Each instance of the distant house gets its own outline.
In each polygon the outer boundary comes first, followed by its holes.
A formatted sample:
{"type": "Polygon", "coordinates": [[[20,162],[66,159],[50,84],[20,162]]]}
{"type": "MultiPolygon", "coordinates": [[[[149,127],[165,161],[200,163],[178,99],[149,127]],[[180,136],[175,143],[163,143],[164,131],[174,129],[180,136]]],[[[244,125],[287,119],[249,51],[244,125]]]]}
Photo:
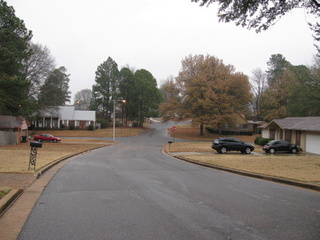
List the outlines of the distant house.
{"type": "Polygon", "coordinates": [[[23,117],[7,116],[0,116],[0,145],[10,145],[19,143],[22,139],[23,137],[26,141],[28,134],[28,122],[23,117]]]}
{"type": "Polygon", "coordinates": [[[77,129],[87,129],[90,125],[95,126],[96,118],[96,111],[79,110],[75,110],[75,106],[57,106],[59,107],[54,107],[43,109],[45,110],[40,111],[40,115],[38,118],[38,120],[33,122],[33,126],[37,128],[64,128],[62,127],[69,128],[71,125],[77,129]]]}
{"type": "Polygon", "coordinates": [[[232,126],[228,126],[230,125],[226,124],[221,128],[219,129],[222,131],[241,132],[251,132],[254,134],[256,134],[260,132],[260,128],[257,128],[260,126],[264,124],[265,122],[260,121],[248,120],[246,116],[246,114],[234,113],[233,115],[234,125],[232,126]]]}
{"type": "Polygon", "coordinates": [[[304,151],[317,154],[320,154],[320,117],[290,117],[282,119],[275,119],[269,123],[261,127],[262,129],[262,137],[267,138],[273,139],[286,140],[301,147],[304,151]]]}

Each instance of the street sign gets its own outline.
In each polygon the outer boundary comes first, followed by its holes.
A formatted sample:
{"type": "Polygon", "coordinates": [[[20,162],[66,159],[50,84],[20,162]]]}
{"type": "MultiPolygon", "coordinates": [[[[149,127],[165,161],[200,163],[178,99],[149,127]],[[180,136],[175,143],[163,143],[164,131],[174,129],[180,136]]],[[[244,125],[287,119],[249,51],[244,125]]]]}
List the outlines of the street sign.
{"type": "Polygon", "coordinates": [[[175,131],[176,130],[176,126],[173,126],[172,129],[172,131],[175,131]]]}

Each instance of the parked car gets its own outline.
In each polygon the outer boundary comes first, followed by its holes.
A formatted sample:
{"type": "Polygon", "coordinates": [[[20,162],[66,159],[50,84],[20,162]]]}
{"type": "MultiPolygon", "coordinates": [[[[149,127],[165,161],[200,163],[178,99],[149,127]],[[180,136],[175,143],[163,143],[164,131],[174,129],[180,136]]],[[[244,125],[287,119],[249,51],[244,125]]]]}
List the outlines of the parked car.
{"type": "Polygon", "coordinates": [[[42,133],[39,135],[35,135],[34,138],[35,141],[40,141],[38,142],[47,141],[52,141],[56,143],[57,142],[61,141],[62,140],[58,137],[54,137],[53,135],[49,134],[42,133]]]}
{"type": "Polygon", "coordinates": [[[283,140],[272,140],[261,148],[267,153],[272,153],[272,154],[276,152],[283,152],[296,153],[300,151],[300,147],[299,149],[295,144],[291,144],[287,141],[283,140]]]}
{"type": "Polygon", "coordinates": [[[219,153],[225,153],[228,151],[239,151],[242,153],[250,154],[254,149],[254,147],[252,144],[243,142],[239,139],[232,137],[219,137],[212,142],[212,149],[216,150],[219,153]]]}

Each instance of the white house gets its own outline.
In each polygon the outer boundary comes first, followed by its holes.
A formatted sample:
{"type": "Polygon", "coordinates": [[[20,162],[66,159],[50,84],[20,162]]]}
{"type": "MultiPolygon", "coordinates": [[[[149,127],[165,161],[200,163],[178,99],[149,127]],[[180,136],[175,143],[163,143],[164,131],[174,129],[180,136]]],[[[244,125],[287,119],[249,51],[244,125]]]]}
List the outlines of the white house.
{"type": "Polygon", "coordinates": [[[87,129],[90,125],[95,126],[96,118],[96,111],[79,110],[75,110],[75,106],[57,106],[59,107],[54,107],[43,109],[45,110],[40,111],[40,116],[37,121],[34,122],[34,126],[37,128],[60,128],[64,127],[68,128],[73,125],[76,129],[87,129]]]}
{"type": "Polygon", "coordinates": [[[303,151],[309,152],[311,153],[320,154],[320,117],[289,117],[282,119],[275,119],[268,124],[262,126],[262,137],[265,138],[284,140],[286,140],[301,147],[303,151]]]}

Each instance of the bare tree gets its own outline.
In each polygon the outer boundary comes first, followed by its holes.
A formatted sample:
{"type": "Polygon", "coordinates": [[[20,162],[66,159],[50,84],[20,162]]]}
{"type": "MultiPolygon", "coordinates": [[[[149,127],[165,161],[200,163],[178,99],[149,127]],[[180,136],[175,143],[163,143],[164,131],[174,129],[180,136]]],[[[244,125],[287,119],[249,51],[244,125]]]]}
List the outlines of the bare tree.
{"type": "Polygon", "coordinates": [[[252,89],[254,94],[253,107],[254,112],[259,119],[260,109],[260,102],[262,94],[263,94],[267,87],[267,75],[259,68],[257,68],[253,70],[252,73],[253,74],[251,78],[253,82],[252,89]]]}
{"type": "Polygon", "coordinates": [[[30,83],[29,96],[30,97],[38,98],[37,97],[40,91],[40,87],[44,84],[45,80],[55,67],[55,60],[50,53],[50,51],[47,47],[40,44],[31,43],[30,47],[32,54],[27,60],[23,62],[24,67],[23,72],[23,78],[30,83]]]}
{"type": "Polygon", "coordinates": [[[84,89],[82,90],[77,92],[74,97],[74,104],[76,108],[76,109],[85,110],[89,108],[92,97],[92,91],[89,89],[84,89]]]}

